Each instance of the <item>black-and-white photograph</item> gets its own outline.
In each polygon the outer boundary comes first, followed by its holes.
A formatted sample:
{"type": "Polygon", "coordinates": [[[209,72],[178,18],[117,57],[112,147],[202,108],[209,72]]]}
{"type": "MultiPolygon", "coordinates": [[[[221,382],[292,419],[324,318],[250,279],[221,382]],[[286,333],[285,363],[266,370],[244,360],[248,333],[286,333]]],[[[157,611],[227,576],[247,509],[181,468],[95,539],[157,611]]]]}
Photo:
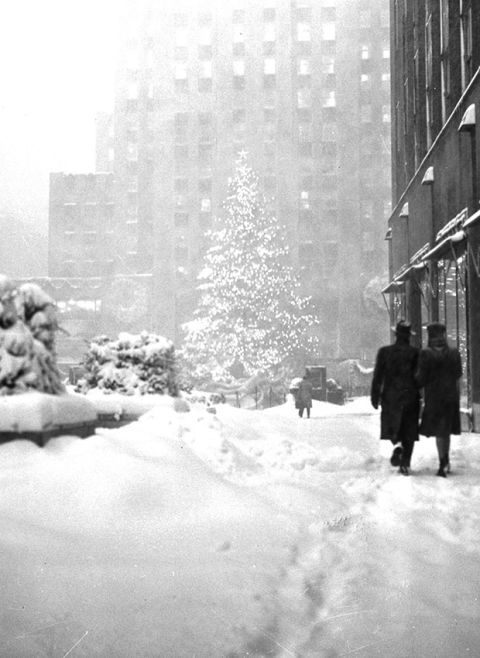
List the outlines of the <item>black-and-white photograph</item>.
{"type": "Polygon", "coordinates": [[[480,103],[480,2],[468,0],[4,0],[0,8],[0,657],[11,658],[453,658],[480,655],[480,146],[476,130],[476,108],[480,103]]]}

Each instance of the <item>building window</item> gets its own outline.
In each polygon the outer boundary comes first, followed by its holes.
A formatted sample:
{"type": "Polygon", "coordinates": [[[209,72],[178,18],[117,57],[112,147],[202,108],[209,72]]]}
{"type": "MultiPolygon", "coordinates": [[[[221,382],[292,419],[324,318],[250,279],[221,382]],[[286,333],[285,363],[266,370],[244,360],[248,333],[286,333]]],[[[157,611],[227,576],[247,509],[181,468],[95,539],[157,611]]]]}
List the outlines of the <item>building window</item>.
{"type": "Polygon", "coordinates": [[[175,144],[174,154],[175,160],[177,164],[184,163],[188,162],[188,144],[175,144]]]}
{"type": "Polygon", "coordinates": [[[265,23],[264,28],[263,42],[274,42],[276,38],[276,28],[275,23],[265,23]]]}
{"type": "Polygon", "coordinates": [[[202,12],[198,14],[198,24],[202,26],[205,25],[209,25],[212,21],[212,13],[210,12],[202,12]]]}
{"type": "Polygon", "coordinates": [[[175,13],[173,17],[175,27],[184,27],[189,24],[188,23],[188,15],[184,13],[175,13]]]}
{"type": "Polygon", "coordinates": [[[175,131],[175,143],[185,143],[188,138],[188,113],[182,112],[184,113],[176,113],[174,117],[175,131]]]}
{"type": "Polygon", "coordinates": [[[365,44],[361,46],[361,59],[364,60],[368,60],[370,57],[370,50],[368,45],[365,44]]]}
{"type": "Polygon", "coordinates": [[[182,212],[176,212],[174,216],[174,220],[176,228],[177,227],[184,227],[188,226],[189,222],[189,218],[188,213],[182,212]]]}
{"type": "Polygon", "coordinates": [[[208,45],[199,45],[198,50],[198,52],[199,60],[203,61],[204,60],[211,60],[213,55],[212,46],[208,45]]]}
{"type": "Polygon", "coordinates": [[[130,143],[127,143],[127,159],[130,161],[138,161],[138,145],[135,143],[130,143]]]}
{"type": "Polygon", "coordinates": [[[234,43],[233,46],[233,56],[236,57],[243,57],[245,54],[245,45],[242,41],[241,43],[234,43]]]}
{"type": "Polygon", "coordinates": [[[199,179],[199,190],[201,197],[202,195],[207,196],[211,196],[212,188],[212,179],[210,178],[201,178],[203,179],[199,179]]]}
{"type": "Polygon", "coordinates": [[[276,177],[273,175],[268,175],[264,177],[264,186],[265,194],[272,195],[276,194],[276,177]]]}
{"type": "Polygon", "coordinates": [[[298,127],[298,137],[300,143],[311,142],[312,140],[312,123],[301,123],[298,127]]]}
{"type": "Polygon", "coordinates": [[[372,121],[372,106],[369,104],[365,104],[360,106],[360,119],[362,123],[367,123],[372,121]]]}
{"type": "Polygon", "coordinates": [[[276,62],[274,58],[268,58],[264,60],[264,75],[267,76],[275,75],[276,71],[276,62]]]}
{"type": "Polygon", "coordinates": [[[335,23],[330,22],[328,23],[323,23],[321,27],[321,37],[323,41],[335,41],[336,34],[335,27],[335,23]]]}
{"type": "Polygon", "coordinates": [[[383,73],[381,77],[382,85],[383,88],[389,90],[390,88],[390,73],[383,73]]]}
{"type": "Polygon", "coordinates": [[[362,90],[370,90],[371,88],[371,76],[372,75],[363,73],[360,77],[360,85],[362,90]]]}
{"type": "Polygon", "coordinates": [[[243,24],[245,21],[245,12],[246,11],[239,9],[233,11],[232,16],[232,23],[237,24],[243,24]]]}
{"type": "Polygon", "coordinates": [[[234,76],[233,79],[233,86],[235,90],[244,90],[245,88],[245,77],[243,76],[234,76]]]}
{"type": "Polygon", "coordinates": [[[298,6],[295,13],[297,21],[311,21],[312,15],[312,10],[311,6],[306,5],[302,6],[298,6]]]}
{"type": "Polygon", "coordinates": [[[297,61],[297,74],[300,76],[310,76],[311,74],[311,63],[310,59],[302,58],[297,61]]]}
{"type": "Polygon", "coordinates": [[[207,213],[211,212],[211,199],[207,197],[203,198],[201,198],[200,203],[200,211],[203,213],[207,213]]]}
{"type": "Polygon", "coordinates": [[[199,71],[199,91],[210,91],[212,87],[212,61],[201,61],[199,71]]]}
{"type": "Polygon", "coordinates": [[[308,190],[302,189],[300,192],[300,201],[299,205],[302,210],[309,210],[310,208],[310,191],[308,190]]]}
{"type": "Polygon", "coordinates": [[[212,79],[210,78],[199,78],[198,84],[198,88],[200,92],[210,92],[212,89],[212,79]]]}
{"type": "Polygon", "coordinates": [[[366,9],[362,10],[360,10],[359,17],[359,26],[362,28],[369,28],[371,25],[371,14],[370,10],[366,9]]]}
{"type": "Polygon", "coordinates": [[[473,75],[473,63],[472,56],[473,38],[472,15],[472,7],[464,9],[461,15],[461,57],[462,89],[465,89],[473,75]]]}
{"type": "Polygon", "coordinates": [[[244,43],[245,39],[245,29],[244,25],[240,24],[238,25],[234,25],[233,28],[233,42],[236,43],[244,43]]]}
{"type": "Polygon", "coordinates": [[[322,55],[322,73],[326,75],[331,75],[335,73],[335,57],[332,55],[322,55]]]}
{"type": "Polygon", "coordinates": [[[310,108],[311,106],[311,90],[308,88],[302,88],[297,91],[297,107],[301,109],[310,108]]]}
{"type": "Polygon", "coordinates": [[[179,28],[175,30],[174,40],[175,38],[175,46],[178,48],[188,48],[188,30],[184,28],[179,28]]]}
{"type": "MultiPolygon", "coordinates": [[[[427,147],[431,147],[433,136],[433,52],[432,29],[432,16],[429,15],[426,22],[425,29],[425,63],[426,105],[427,141],[427,147]]],[[[396,108],[396,121],[397,131],[400,130],[399,108],[396,108]]],[[[397,132],[397,144],[400,145],[400,133],[397,132]]]]}
{"type": "Polygon", "coordinates": [[[187,71],[187,67],[186,63],[182,62],[181,63],[177,62],[175,65],[175,86],[177,90],[185,90],[188,88],[187,71]]]}
{"type": "Polygon", "coordinates": [[[306,261],[312,261],[315,257],[315,250],[313,242],[309,241],[299,245],[299,259],[301,262],[306,261]]]}
{"type": "Polygon", "coordinates": [[[202,26],[199,30],[198,37],[198,41],[199,45],[204,46],[212,46],[212,32],[210,26],[202,26]]]}
{"type": "Polygon", "coordinates": [[[390,123],[391,121],[391,108],[389,104],[382,106],[382,122],[385,123],[390,123]]]}
{"type": "Polygon", "coordinates": [[[336,123],[331,123],[325,122],[322,126],[322,142],[336,142],[337,138],[337,127],[336,123]]]}
{"type": "Polygon", "coordinates": [[[198,115],[199,127],[199,142],[204,143],[209,143],[214,141],[213,116],[209,111],[205,113],[201,113],[198,115]]]}
{"type": "Polygon", "coordinates": [[[189,254],[188,249],[186,246],[181,245],[177,245],[175,248],[175,257],[177,262],[180,263],[187,263],[189,254]]]}
{"type": "Polygon", "coordinates": [[[176,47],[174,51],[174,59],[180,61],[184,61],[188,60],[188,48],[184,47],[176,47]]]}
{"type": "Polygon", "coordinates": [[[200,165],[206,167],[210,167],[212,163],[213,155],[213,146],[210,144],[199,144],[199,161],[200,165]]]}
{"type": "Polygon", "coordinates": [[[297,41],[302,42],[311,42],[311,24],[303,22],[299,22],[297,25],[297,41]]]}
{"type": "Polygon", "coordinates": [[[322,107],[326,108],[331,107],[336,107],[336,95],[335,90],[330,90],[325,93],[324,93],[322,101],[322,107]]]}
{"type": "Polygon", "coordinates": [[[321,18],[322,22],[334,22],[336,19],[336,8],[334,7],[322,7],[321,10],[321,18]]]}
{"type": "Polygon", "coordinates": [[[312,146],[312,142],[308,142],[307,141],[303,142],[299,142],[298,148],[298,152],[301,157],[312,157],[313,148],[312,146]]]}
{"type": "Polygon", "coordinates": [[[234,60],[233,63],[233,75],[236,77],[241,77],[245,76],[245,61],[243,60],[234,60]]]}
{"type": "Polygon", "coordinates": [[[440,41],[440,64],[441,68],[442,112],[442,124],[446,121],[448,109],[448,103],[450,96],[450,60],[449,37],[449,3],[445,0],[441,0],[440,41]]]}
{"type": "Polygon", "coordinates": [[[382,47],[382,58],[385,59],[390,59],[390,47],[388,43],[384,43],[382,47]]]}

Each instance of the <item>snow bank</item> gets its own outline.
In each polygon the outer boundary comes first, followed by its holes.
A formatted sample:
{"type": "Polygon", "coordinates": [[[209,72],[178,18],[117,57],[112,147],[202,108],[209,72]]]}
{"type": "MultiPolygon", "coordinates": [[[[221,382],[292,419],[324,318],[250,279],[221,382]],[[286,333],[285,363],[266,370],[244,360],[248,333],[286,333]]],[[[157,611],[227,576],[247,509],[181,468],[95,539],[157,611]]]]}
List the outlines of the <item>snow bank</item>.
{"type": "Polygon", "coordinates": [[[24,440],[1,445],[0,543],[3,614],[0,619],[3,656],[166,656],[178,658],[242,658],[249,656],[324,658],[336,656],[448,658],[475,654],[480,643],[480,531],[480,435],[452,437],[452,476],[446,479],[435,477],[437,457],[434,440],[422,438],[414,448],[412,477],[405,478],[389,465],[390,444],[379,441],[379,412],[372,409],[366,397],[341,407],[315,401],[311,419],[298,418],[292,403],[264,411],[248,411],[221,404],[213,416],[203,404],[192,404],[190,413],[176,413],[173,399],[160,395],[163,404],[156,404],[137,421],[116,430],[101,429],[84,442],[66,436],[50,441],[43,450],[24,440]]]}

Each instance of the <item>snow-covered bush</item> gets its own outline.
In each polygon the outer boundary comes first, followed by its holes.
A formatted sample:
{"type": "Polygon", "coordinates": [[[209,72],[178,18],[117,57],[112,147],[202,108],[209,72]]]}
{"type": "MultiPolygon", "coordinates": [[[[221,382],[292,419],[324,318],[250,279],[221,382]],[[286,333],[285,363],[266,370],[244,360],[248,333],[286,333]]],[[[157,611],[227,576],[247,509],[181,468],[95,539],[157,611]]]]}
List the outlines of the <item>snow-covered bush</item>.
{"type": "Polygon", "coordinates": [[[94,388],[102,389],[106,392],[115,391],[130,395],[139,394],[139,395],[156,393],[178,395],[178,388],[176,374],[174,345],[170,340],[158,335],[143,332],[139,334],[120,333],[117,339],[113,340],[106,336],[99,336],[92,341],[84,358],[85,376],[77,383],[77,390],[82,393],[94,388]]]}
{"type": "Polygon", "coordinates": [[[55,302],[36,283],[25,283],[18,286],[5,275],[0,275],[0,395],[9,395],[22,393],[33,390],[53,394],[60,394],[66,392],[56,363],[55,346],[55,337],[58,327],[55,302]]]}

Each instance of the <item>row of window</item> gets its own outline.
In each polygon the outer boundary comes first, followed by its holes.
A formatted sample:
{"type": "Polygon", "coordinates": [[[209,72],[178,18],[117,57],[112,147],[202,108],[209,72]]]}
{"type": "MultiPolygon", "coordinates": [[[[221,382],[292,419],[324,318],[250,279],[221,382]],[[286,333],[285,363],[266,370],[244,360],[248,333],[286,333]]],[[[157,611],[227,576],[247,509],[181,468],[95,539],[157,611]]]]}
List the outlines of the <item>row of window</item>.
{"type": "MultiPolygon", "coordinates": [[[[302,6],[294,8],[294,16],[297,21],[310,21],[312,18],[312,6],[302,6]]],[[[192,13],[175,13],[173,16],[173,23],[175,27],[186,27],[189,23],[192,17],[192,13]]],[[[333,6],[320,8],[320,15],[321,21],[325,22],[334,21],[336,18],[336,8],[333,6]]],[[[246,23],[247,13],[244,9],[236,9],[232,11],[231,19],[233,24],[242,24],[246,23]]],[[[264,22],[269,23],[274,22],[277,18],[276,8],[272,7],[265,7],[262,12],[262,17],[264,22]]],[[[197,23],[202,26],[212,24],[214,17],[212,12],[199,12],[197,16],[197,23]]]]}

